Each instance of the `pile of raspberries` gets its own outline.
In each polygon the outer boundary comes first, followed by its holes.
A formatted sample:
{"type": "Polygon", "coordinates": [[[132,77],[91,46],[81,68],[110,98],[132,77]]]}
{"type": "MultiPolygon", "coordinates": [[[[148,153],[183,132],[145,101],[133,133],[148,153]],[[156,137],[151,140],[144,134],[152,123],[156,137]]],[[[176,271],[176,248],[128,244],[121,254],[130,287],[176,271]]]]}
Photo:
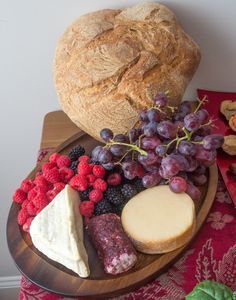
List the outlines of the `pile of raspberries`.
{"type": "MultiPolygon", "coordinates": [[[[106,182],[104,178],[106,171],[102,166],[94,164],[90,162],[91,158],[86,155],[82,155],[78,158],[76,171],[69,167],[74,163],[73,158],[67,155],[62,155],[58,153],[53,153],[49,158],[48,162],[43,163],[41,171],[37,173],[34,179],[25,178],[19,187],[15,192],[12,200],[21,205],[21,208],[18,214],[18,224],[23,226],[24,231],[29,232],[30,226],[32,221],[37,214],[52,201],[59,192],[64,189],[65,185],[68,184],[80,193],[89,189],[88,200],[80,203],[80,214],[87,218],[92,218],[94,211],[94,205],[103,199],[103,194],[107,189],[109,178],[106,182]]],[[[118,182],[114,184],[120,184],[121,178],[118,178],[118,182]]]]}

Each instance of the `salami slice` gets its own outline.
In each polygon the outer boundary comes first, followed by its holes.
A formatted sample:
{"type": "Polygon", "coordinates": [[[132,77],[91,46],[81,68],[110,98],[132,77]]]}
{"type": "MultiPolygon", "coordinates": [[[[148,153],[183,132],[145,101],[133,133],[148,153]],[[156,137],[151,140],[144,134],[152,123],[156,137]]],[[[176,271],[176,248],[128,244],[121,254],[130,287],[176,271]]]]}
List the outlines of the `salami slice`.
{"type": "Polygon", "coordinates": [[[105,272],[111,274],[115,275],[124,272],[128,270],[136,263],[137,257],[136,252],[131,242],[128,237],[123,230],[120,219],[116,214],[109,213],[111,214],[105,214],[92,218],[88,225],[88,231],[91,237],[93,243],[97,251],[99,257],[102,261],[104,265],[105,272]]]}

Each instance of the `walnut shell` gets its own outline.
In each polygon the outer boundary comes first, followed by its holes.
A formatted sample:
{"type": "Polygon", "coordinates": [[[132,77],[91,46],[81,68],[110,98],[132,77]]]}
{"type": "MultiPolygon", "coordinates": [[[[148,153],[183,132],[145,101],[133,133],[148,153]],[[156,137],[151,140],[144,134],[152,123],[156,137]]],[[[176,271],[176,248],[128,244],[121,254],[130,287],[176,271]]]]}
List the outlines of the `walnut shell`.
{"type": "Polygon", "coordinates": [[[236,155],[236,135],[228,135],[230,136],[225,136],[224,139],[224,143],[222,147],[223,150],[230,155],[236,155]]]}
{"type": "Polygon", "coordinates": [[[236,101],[228,100],[224,100],[221,104],[220,110],[221,112],[226,118],[228,120],[234,115],[236,114],[236,101]]]}
{"type": "Polygon", "coordinates": [[[236,132],[236,114],[232,116],[231,115],[229,122],[229,126],[230,126],[232,130],[236,132]]]}
{"type": "Polygon", "coordinates": [[[101,129],[106,127],[111,128],[115,133],[124,133],[134,125],[138,119],[139,111],[152,105],[154,96],[159,92],[169,91],[171,105],[179,104],[186,88],[197,68],[200,60],[200,49],[190,36],[186,34],[180,26],[174,14],[168,8],[161,4],[148,2],[139,4],[135,6],[121,10],[106,9],[82,16],[69,27],[58,42],[54,64],[54,77],[56,88],[60,101],[61,107],[74,123],[94,137],[100,139],[99,133],[101,129]]]}

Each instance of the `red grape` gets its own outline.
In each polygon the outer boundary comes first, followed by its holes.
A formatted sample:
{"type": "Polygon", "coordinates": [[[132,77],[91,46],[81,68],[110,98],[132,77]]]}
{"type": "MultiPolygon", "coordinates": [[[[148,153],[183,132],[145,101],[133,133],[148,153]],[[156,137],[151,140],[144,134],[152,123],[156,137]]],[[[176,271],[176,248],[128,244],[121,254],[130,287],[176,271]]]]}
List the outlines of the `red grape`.
{"type": "Polygon", "coordinates": [[[100,131],[100,136],[103,140],[107,142],[113,138],[113,134],[112,130],[108,128],[105,128],[100,131]]]}
{"type": "Polygon", "coordinates": [[[201,193],[199,189],[190,182],[188,182],[187,185],[186,193],[194,200],[200,200],[201,196],[201,193]]]}
{"type": "Polygon", "coordinates": [[[154,136],[157,132],[157,123],[155,122],[152,122],[148,123],[148,124],[144,126],[143,131],[145,135],[151,137],[149,136],[154,136]]]}
{"type": "Polygon", "coordinates": [[[195,185],[198,186],[204,185],[207,181],[207,178],[204,174],[200,175],[195,175],[191,174],[190,178],[195,185]]]}
{"type": "Polygon", "coordinates": [[[147,113],[147,117],[150,122],[159,122],[160,120],[160,114],[156,109],[152,108],[150,109],[149,109],[147,113]]]}
{"type": "Polygon", "coordinates": [[[98,157],[98,161],[103,164],[107,164],[107,163],[111,162],[112,158],[112,154],[108,149],[104,148],[99,152],[98,157]]]}
{"type": "Polygon", "coordinates": [[[161,141],[160,140],[157,136],[152,136],[154,137],[146,137],[142,138],[141,143],[141,148],[145,150],[150,150],[155,149],[159,144],[160,146],[161,141]]]}
{"type": "Polygon", "coordinates": [[[214,150],[221,147],[223,145],[224,141],[224,137],[222,135],[218,134],[211,134],[213,135],[208,135],[203,138],[203,145],[204,149],[210,150],[214,150]]]}
{"type": "Polygon", "coordinates": [[[117,142],[128,143],[129,143],[129,139],[127,135],[122,134],[118,134],[116,135],[115,135],[113,140],[117,142]]]}
{"type": "Polygon", "coordinates": [[[180,142],[178,148],[179,153],[183,154],[184,155],[191,156],[195,155],[196,151],[195,145],[193,144],[189,141],[186,141],[184,140],[180,142]]]}
{"type": "Polygon", "coordinates": [[[145,175],[142,179],[142,183],[145,188],[149,188],[155,186],[161,181],[161,177],[158,172],[154,172],[156,173],[149,173],[145,175]]]}
{"type": "Polygon", "coordinates": [[[181,167],[179,163],[176,159],[171,157],[172,156],[168,156],[164,158],[163,157],[161,164],[160,170],[160,174],[163,178],[168,179],[174,176],[180,171],[181,167]]]}
{"type": "Polygon", "coordinates": [[[189,114],[184,117],[184,125],[187,130],[191,132],[194,131],[198,130],[201,124],[201,123],[199,119],[196,114],[192,113],[189,114]]]}
{"type": "Polygon", "coordinates": [[[204,109],[200,109],[200,110],[196,112],[196,114],[201,123],[202,124],[206,123],[208,119],[209,115],[208,111],[204,109]]]}
{"type": "Polygon", "coordinates": [[[172,191],[176,193],[182,193],[186,191],[187,187],[187,183],[185,179],[181,177],[177,176],[175,176],[170,179],[170,181],[169,186],[171,190],[172,191]]]}
{"type": "Polygon", "coordinates": [[[148,150],[147,153],[147,155],[138,154],[138,160],[142,165],[147,166],[145,165],[150,165],[160,162],[160,158],[151,150],[148,150]]]}
{"type": "Polygon", "coordinates": [[[166,94],[164,93],[161,93],[157,94],[154,98],[154,103],[161,108],[164,108],[167,104],[168,100],[166,94]]]}
{"type": "Polygon", "coordinates": [[[172,123],[172,122],[168,120],[166,121],[161,121],[157,126],[157,131],[159,135],[167,139],[171,139],[176,137],[177,129],[177,128],[176,124],[172,123]]]}

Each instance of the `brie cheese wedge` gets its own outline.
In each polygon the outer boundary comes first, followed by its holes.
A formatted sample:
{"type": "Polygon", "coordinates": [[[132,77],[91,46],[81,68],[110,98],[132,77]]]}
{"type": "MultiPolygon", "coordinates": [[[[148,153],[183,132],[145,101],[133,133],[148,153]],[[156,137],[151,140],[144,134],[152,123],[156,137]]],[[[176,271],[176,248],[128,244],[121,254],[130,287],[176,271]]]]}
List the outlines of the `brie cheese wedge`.
{"type": "Polygon", "coordinates": [[[78,192],[76,191],[67,184],[64,189],[35,217],[30,226],[30,233],[32,241],[35,247],[46,256],[72,270],[81,277],[88,277],[89,275],[88,257],[83,242],[83,221],[79,209],[80,200],[78,192]]]}

